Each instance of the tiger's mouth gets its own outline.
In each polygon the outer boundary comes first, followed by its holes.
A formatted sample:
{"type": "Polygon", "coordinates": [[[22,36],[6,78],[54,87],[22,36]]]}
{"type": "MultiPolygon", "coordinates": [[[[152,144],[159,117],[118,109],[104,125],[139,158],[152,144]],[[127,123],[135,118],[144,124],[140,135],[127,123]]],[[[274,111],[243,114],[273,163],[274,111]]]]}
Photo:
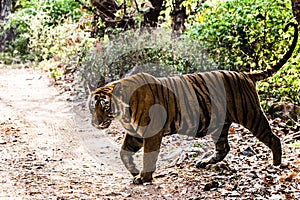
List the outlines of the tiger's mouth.
{"type": "Polygon", "coordinates": [[[101,129],[105,129],[109,127],[111,123],[111,121],[109,120],[107,121],[106,121],[102,123],[101,123],[100,127],[101,129]]]}
{"type": "Polygon", "coordinates": [[[99,129],[105,129],[109,127],[111,123],[111,120],[109,120],[98,124],[96,123],[92,123],[93,126],[99,129]]]}

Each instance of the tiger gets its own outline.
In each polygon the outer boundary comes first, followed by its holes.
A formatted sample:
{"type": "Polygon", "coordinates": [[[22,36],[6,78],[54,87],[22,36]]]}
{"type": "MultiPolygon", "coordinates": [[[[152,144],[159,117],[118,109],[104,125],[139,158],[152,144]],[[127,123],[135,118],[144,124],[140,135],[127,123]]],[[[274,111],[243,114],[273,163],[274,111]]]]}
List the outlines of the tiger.
{"type": "Polygon", "coordinates": [[[203,137],[210,134],[215,144],[215,151],[213,155],[196,163],[196,168],[204,168],[209,164],[214,164],[223,160],[230,150],[228,139],[228,132],[231,124],[236,123],[244,126],[261,142],[271,149],[273,157],[273,165],[277,166],[281,164],[282,151],[280,138],[273,134],[266,116],[260,105],[259,98],[256,88],[256,82],[270,77],[282,67],[292,55],[298,40],[298,24],[288,23],[284,29],[286,32],[291,25],[294,29],[293,40],[289,48],[282,58],[273,66],[263,71],[257,72],[241,72],[221,70],[157,78],[147,73],[139,73],[107,84],[94,90],[89,96],[88,104],[92,120],[92,125],[100,129],[108,129],[113,119],[118,119],[126,130],[125,137],[121,146],[120,155],[122,162],[133,177],[133,184],[142,184],[146,182],[152,182],[163,136],[174,134],[183,134],[194,137],[203,137]],[[143,147],[143,164],[141,172],[133,161],[133,155],[137,152],[143,147]]]}

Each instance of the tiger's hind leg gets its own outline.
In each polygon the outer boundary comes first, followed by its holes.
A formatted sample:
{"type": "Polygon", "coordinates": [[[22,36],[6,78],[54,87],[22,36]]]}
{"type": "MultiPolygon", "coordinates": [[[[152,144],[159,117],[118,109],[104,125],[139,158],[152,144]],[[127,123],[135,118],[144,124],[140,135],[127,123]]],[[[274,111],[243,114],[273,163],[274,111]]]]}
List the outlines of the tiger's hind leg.
{"type": "Polygon", "coordinates": [[[260,141],[270,148],[273,154],[273,165],[277,166],[281,164],[281,160],[282,152],[280,139],[272,133],[272,131],[268,121],[264,113],[260,110],[256,116],[254,121],[251,124],[243,125],[252,132],[256,137],[260,141]]]}
{"type": "Polygon", "coordinates": [[[230,147],[228,141],[228,131],[230,126],[231,125],[227,123],[225,124],[224,124],[221,134],[217,131],[212,134],[212,137],[215,142],[215,153],[210,157],[209,158],[199,162],[196,165],[197,168],[204,168],[209,164],[214,164],[223,160],[226,156],[230,150],[230,147]]]}
{"type": "Polygon", "coordinates": [[[126,134],[126,135],[123,142],[120,153],[120,156],[123,163],[129,172],[135,177],[135,176],[139,175],[139,171],[136,167],[133,161],[133,155],[141,149],[143,145],[143,138],[135,137],[129,134],[126,134]]]}

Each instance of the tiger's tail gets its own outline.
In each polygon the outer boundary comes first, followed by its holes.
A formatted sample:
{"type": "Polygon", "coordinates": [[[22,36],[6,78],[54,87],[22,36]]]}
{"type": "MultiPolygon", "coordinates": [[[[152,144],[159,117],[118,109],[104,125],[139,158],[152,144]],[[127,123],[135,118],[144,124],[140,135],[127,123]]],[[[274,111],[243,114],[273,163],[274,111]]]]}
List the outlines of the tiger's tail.
{"type": "Polygon", "coordinates": [[[281,59],[273,66],[261,72],[253,73],[251,73],[254,81],[258,81],[263,80],[271,76],[279,70],[288,60],[292,55],[295,48],[297,44],[298,38],[298,24],[294,23],[295,22],[290,22],[285,26],[284,31],[286,32],[290,26],[293,26],[294,28],[294,35],[292,43],[289,49],[281,59]]]}

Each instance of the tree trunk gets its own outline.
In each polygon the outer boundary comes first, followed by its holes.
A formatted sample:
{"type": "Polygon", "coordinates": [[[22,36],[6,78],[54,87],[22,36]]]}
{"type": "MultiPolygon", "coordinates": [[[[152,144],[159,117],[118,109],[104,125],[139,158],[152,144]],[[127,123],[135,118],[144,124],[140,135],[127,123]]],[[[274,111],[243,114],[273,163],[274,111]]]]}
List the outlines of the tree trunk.
{"type": "Polygon", "coordinates": [[[103,20],[101,21],[107,22],[109,27],[114,26],[116,22],[115,21],[115,13],[118,11],[119,7],[119,6],[116,1],[112,0],[92,0],[92,4],[95,9],[95,13],[103,20]]]}
{"type": "Polygon", "coordinates": [[[293,13],[299,25],[300,23],[300,0],[291,0],[292,2],[293,13]]]}
{"type": "Polygon", "coordinates": [[[10,0],[0,0],[0,20],[2,20],[6,19],[6,18],[11,12],[10,8],[11,4],[10,0]]]}
{"type": "Polygon", "coordinates": [[[150,0],[152,6],[150,6],[150,11],[144,14],[144,19],[143,26],[153,27],[157,27],[158,22],[158,18],[160,14],[160,12],[164,9],[165,9],[163,5],[164,0],[150,0]]]}
{"type": "MultiPolygon", "coordinates": [[[[0,22],[2,22],[8,20],[7,17],[11,14],[11,10],[12,2],[9,0],[0,0],[0,22]]],[[[5,32],[0,35],[0,52],[2,52],[3,51],[5,47],[5,43],[11,41],[13,41],[15,37],[14,31],[12,29],[4,30],[3,31],[3,27],[0,27],[0,32],[4,31],[5,32]]],[[[14,1],[13,1],[14,3],[16,2],[14,1]]]]}
{"type": "MultiPolygon", "coordinates": [[[[131,13],[127,13],[126,0],[124,0],[123,4],[119,5],[115,0],[92,0],[92,3],[94,15],[94,29],[92,35],[95,36],[103,36],[104,32],[107,27],[112,28],[121,28],[125,30],[129,28],[134,28],[136,24],[133,18],[133,14],[131,13]],[[123,9],[123,15],[121,19],[116,19],[116,14],[119,10],[123,9]],[[105,27],[101,29],[98,27],[98,23],[101,18],[101,22],[105,22],[105,27]]],[[[154,13],[156,14],[158,12],[156,19],[156,22],[160,11],[159,9],[159,12],[155,9],[154,13]]],[[[151,13],[149,17],[150,21],[154,19],[153,17],[152,19],[152,15],[151,13]]],[[[162,2],[164,0],[158,0],[159,2],[161,1],[162,2]]],[[[137,10],[138,12],[138,7],[137,10]]]]}
{"type": "Polygon", "coordinates": [[[103,36],[104,32],[105,31],[101,31],[98,25],[100,18],[102,22],[105,22],[106,27],[114,28],[116,27],[115,14],[118,11],[119,7],[119,6],[115,0],[92,0],[91,3],[92,3],[94,15],[93,24],[92,36],[94,37],[99,36],[103,36]]]}
{"type": "MultiPolygon", "coordinates": [[[[127,13],[126,4],[126,0],[124,0],[123,4],[119,5],[115,0],[92,0],[91,2],[93,8],[88,8],[94,12],[94,29],[92,32],[93,37],[99,36],[103,36],[104,32],[107,27],[114,28],[121,28],[125,30],[129,28],[133,28],[137,25],[133,18],[134,17],[132,13],[127,13]],[[123,15],[121,19],[116,20],[115,14],[123,8],[123,15]],[[105,26],[102,30],[98,27],[98,23],[101,18],[101,22],[105,22],[105,26]]],[[[142,24],[143,27],[156,27],[158,23],[158,18],[160,13],[163,8],[163,0],[150,0],[151,5],[143,5],[149,7],[149,12],[143,13],[144,17],[142,24]]],[[[136,12],[139,12],[139,8],[136,8],[136,12]]],[[[80,0],[75,1],[82,4],[80,0]]]]}
{"type": "Polygon", "coordinates": [[[172,13],[171,12],[172,20],[172,28],[174,32],[179,33],[183,33],[185,30],[185,20],[187,16],[186,13],[186,9],[185,7],[181,5],[184,0],[174,0],[173,7],[174,7],[172,13]]]}

